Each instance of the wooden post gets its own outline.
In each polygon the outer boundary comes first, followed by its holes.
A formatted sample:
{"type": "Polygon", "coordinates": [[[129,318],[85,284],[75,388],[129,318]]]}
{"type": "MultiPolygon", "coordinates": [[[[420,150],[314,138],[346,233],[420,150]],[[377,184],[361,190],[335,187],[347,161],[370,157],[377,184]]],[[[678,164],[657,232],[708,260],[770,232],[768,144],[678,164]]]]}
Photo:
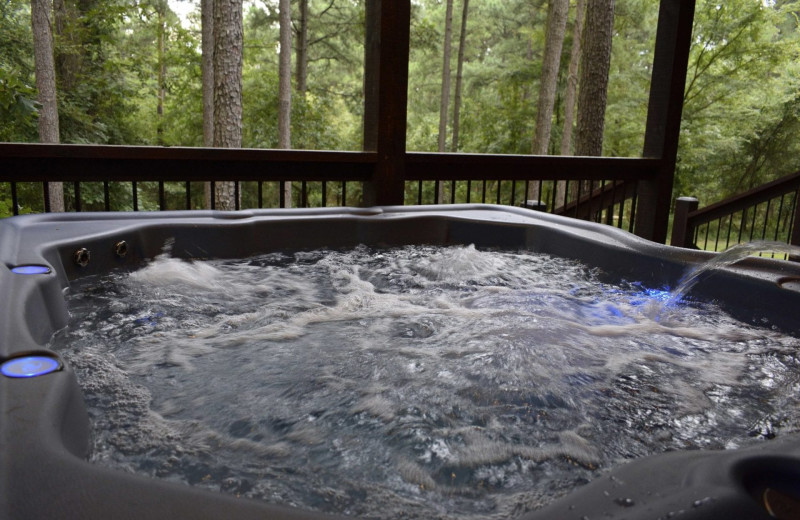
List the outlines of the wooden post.
{"type": "Polygon", "coordinates": [[[410,17],[410,0],[367,0],[365,19],[366,26],[365,63],[364,151],[377,151],[377,161],[372,179],[364,183],[363,204],[367,206],[376,205],[402,205],[404,200],[405,160],[410,17]]]}
{"type": "Polygon", "coordinates": [[[693,229],[688,229],[689,213],[697,210],[699,205],[698,199],[691,197],[679,197],[676,201],[674,210],[672,234],[670,243],[672,246],[685,247],[691,247],[693,229]]]}
{"type": "Polygon", "coordinates": [[[662,0],[660,6],[650,90],[643,156],[661,160],[653,179],[639,181],[637,206],[642,209],[636,214],[635,234],[662,244],[666,240],[679,137],[681,117],[695,6],[695,0],[662,0]]]}

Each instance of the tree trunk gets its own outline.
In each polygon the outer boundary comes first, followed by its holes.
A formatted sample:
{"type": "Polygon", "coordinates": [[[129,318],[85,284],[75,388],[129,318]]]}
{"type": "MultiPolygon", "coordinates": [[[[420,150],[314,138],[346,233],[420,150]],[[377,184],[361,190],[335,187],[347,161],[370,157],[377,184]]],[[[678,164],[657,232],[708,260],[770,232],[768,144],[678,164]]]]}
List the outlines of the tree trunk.
{"type": "MultiPolygon", "coordinates": [[[[586,15],[585,37],[582,47],[581,69],[579,83],[577,122],[575,145],[576,155],[583,156],[602,156],[603,135],[612,42],[614,15],[614,0],[594,0],[588,3],[586,15]]],[[[592,181],[587,181],[580,187],[579,196],[592,193],[596,184],[592,181]]]]}
{"type": "Polygon", "coordinates": [[[447,118],[449,107],[451,76],[450,66],[451,54],[452,24],[453,0],[447,0],[446,7],[445,29],[443,51],[442,84],[441,90],[440,111],[438,142],[438,152],[444,152],[446,148],[447,124],[447,118]]]}
{"type": "MultiPolygon", "coordinates": [[[[278,122],[278,149],[291,149],[291,56],[292,36],[290,0],[280,0],[279,5],[280,44],[279,65],[279,99],[278,122]]],[[[285,182],[284,186],[285,207],[292,207],[291,194],[291,183],[285,182]]]]}
{"type": "Polygon", "coordinates": [[[612,43],[614,16],[614,0],[593,0],[587,4],[585,31],[582,47],[581,67],[579,85],[577,123],[575,146],[577,155],[588,156],[600,156],[602,152],[603,134],[612,43]]]}
{"type": "Polygon", "coordinates": [[[158,23],[157,34],[157,77],[158,85],[157,104],[156,143],[160,146],[164,146],[164,106],[166,95],[166,63],[165,54],[166,24],[166,12],[167,6],[166,1],[160,1],[156,5],[158,23]]]}
{"type": "MultiPolygon", "coordinates": [[[[578,71],[580,60],[585,9],[585,0],[577,0],[569,67],[568,68],[567,83],[564,104],[564,119],[563,130],[560,147],[560,155],[567,156],[572,154],[572,140],[577,96],[578,78],[578,71]]],[[[567,192],[567,181],[556,181],[556,201],[554,205],[565,204],[567,192]]]]}
{"type": "MultiPolygon", "coordinates": [[[[569,7],[569,0],[550,0],[548,7],[545,47],[544,51],[537,109],[537,117],[532,144],[532,155],[547,155],[549,146],[552,126],[553,112],[564,37],[569,7]]],[[[530,182],[527,196],[527,200],[538,200],[540,196],[538,182],[530,182]]]]}
{"type": "Polygon", "coordinates": [[[457,69],[454,99],[451,152],[458,152],[459,129],[460,119],[460,110],[462,98],[463,67],[465,50],[469,0],[463,0],[461,26],[459,40],[459,48],[457,60],[457,69]]]}
{"type": "MultiPolygon", "coordinates": [[[[34,55],[36,84],[38,91],[38,100],[41,104],[38,121],[40,139],[41,143],[58,143],[60,139],[59,134],[59,118],[57,104],[55,66],[53,54],[53,42],[52,29],[50,24],[51,4],[46,0],[31,0],[31,19],[34,42],[34,55]]],[[[50,182],[48,186],[50,211],[57,212],[64,212],[63,187],[61,183],[50,182]]]]}
{"type": "MultiPolygon", "coordinates": [[[[453,0],[446,0],[446,6],[445,29],[443,49],[443,59],[440,110],[439,130],[438,137],[438,152],[446,152],[447,122],[448,115],[451,80],[450,62],[451,58],[452,22],[453,0]]],[[[437,204],[443,203],[443,186],[439,182],[436,197],[437,204]]]]}
{"type": "Polygon", "coordinates": [[[550,0],[548,10],[546,37],[541,76],[537,109],[537,118],[532,145],[532,155],[544,155],[548,153],[551,132],[553,111],[565,31],[569,6],[569,0],[550,0]]]}
{"type": "MultiPolygon", "coordinates": [[[[214,83],[213,62],[214,38],[213,25],[214,21],[213,10],[213,0],[201,0],[201,34],[202,60],[201,64],[202,76],[203,122],[203,147],[214,147],[214,83]]],[[[204,182],[205,205],[206,209],[211,209],[211,182],[204,182]]]]}
{"type": "MultiPolygon", "coordinates": [[[[243,37],[242,0],[215,0],[214,8],[214,146],[226,148],[240,148],[242,139],[242,61],[243,37]]],[[[215,184],[216,208],[224,210],[236,209],[235,180],[226,180],[215,184]]]]}
{"type": "Polygon", "coordinates": [[[297,33],[296,58],[296,70],[295,87],[297,92],[304,96],[307,90],[308,43],[308,27],[309,9],[308,0],[299,0],[299,21],[297,33]]]}
{"type": "Polygon", "coordinates": [[[567,83],[564,105],[564,123],[560,149],[560,155],[571,155],[573,128],[574,124],[578,82],[578,69],[580,60],[582,41],[583,24],[585,11],[585,0],[577,0],[576,14],[573,31],[572,45],[568,70],[567,83]]]}

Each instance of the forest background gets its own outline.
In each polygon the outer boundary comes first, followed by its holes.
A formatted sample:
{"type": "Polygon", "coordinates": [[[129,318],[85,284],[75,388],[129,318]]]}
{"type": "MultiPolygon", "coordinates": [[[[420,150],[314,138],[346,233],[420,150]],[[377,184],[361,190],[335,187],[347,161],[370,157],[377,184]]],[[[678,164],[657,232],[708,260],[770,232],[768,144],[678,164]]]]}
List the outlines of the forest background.
{"type": "MultiPolygon", "coordinates": [[[[573,0],[568,6],[555,73],[552,113],[540,110],[548,41],[553,39],[547,0],[412,0],[407,150],[515,154],[576,154],[573,139],[563,140],[575,126],[569,86],[577,65],[571,51],[580,40],[579,6],[601,0],[573,0]],[[549,137],[535,141],[546,123],[549,137]]],[[[800,1],[736,0],[725,1],[698,0],[686,86],[674,196],[694,195],[705,205],[800,169],[800,1]]],[[[55,0],[52,23],[60,143],[186,146],[204,146],[201,21],[200,0],[55,0]],[[58,17],[59,7],[70,15],[58,17]]],[[[241,146],[247,148],[286,148],[320,150],[362,150],[364,0],[251,0],[244,3],[243,36],[241,146]],[[281,68],[281,2],[291,21],[291,66],[281,68]],[[291,83],[287,138],[279,130],[282,76],[284,85],[291,83]]],[[[659,0],[603,0],[612,6],[614,17],[601,153],[606,156],[635,157],[642,153],[659,0]]],[[[0,142],[39,142],[41,105],[36,86],[31,6],[36,0],[4,0],[0,5],[0,142]]],[[[9,202],[0,192],[0,214],[9,214],[9,202]]]]}

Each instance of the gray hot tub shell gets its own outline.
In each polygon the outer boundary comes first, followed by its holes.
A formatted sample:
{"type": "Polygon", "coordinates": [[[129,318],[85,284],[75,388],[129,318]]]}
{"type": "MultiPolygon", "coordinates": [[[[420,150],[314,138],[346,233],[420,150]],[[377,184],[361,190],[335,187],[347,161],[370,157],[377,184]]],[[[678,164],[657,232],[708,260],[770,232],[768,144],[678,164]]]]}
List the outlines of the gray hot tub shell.
{"type": "MultiPolygon", "coordinates": [[[[68,317],[64,295],[73,279],[119,268],[132,269],[160,253],[166,239],[174,239],[173,255],[186,258],[234,258],[269,252],[365,244],[378,247],[411,244],[474,244],[479,247],[522,248],[577,259],[619,278],[636,279],[652,287],[675,284],[687,267],[709,259],[712,254],[657,245],[615,228],[515,208],[481,205],[221,212],[198,212],[46,214],[0,220],[0,292],[4,300],[0,312],[0,363],[33,353],[58,358],[44,348],[54,332],[67,325],[68,317]],[[10,269],[25,265],[47,266],[49,274],[15,275],[10,269]]],[[[85,462],[89,441],[89,422],[77,380],[68,365],[52,373],[35,378],[0,378],[0,517],[12,519],[201,519],[332,518],[324,514],[261,503],[115,471],[85,462]]],[[[764,506],[765,494],[775,515],[782,507],[786,519],[797,513],[800,496],[800,436],[788,435],[747,449],[718,452],[675,452],[636,461],[607,474],[540,511],[528,515],[529,520],[600,518],[650,519],[679,517],[692,519],[773,518],[764,506]]],[[[697,285],[694,295],[719,301],[730,313],[747,322],[764,319],[794,336],[800,334],[800,265],[791,262],[749,258],[697,285]]]]}

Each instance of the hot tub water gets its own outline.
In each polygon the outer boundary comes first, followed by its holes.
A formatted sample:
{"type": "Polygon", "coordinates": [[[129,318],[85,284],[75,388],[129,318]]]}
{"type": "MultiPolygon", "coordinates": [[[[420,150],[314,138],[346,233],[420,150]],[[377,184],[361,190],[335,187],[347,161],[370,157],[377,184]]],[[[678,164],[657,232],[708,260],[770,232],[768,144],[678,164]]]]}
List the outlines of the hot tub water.
{"type": "Polygon", "coordinates": [[[575,262],[533,253],[414,246],[387,250],[316,251],[269,255],[238,261],[187,262],[164,255],[137,272],[83,280],[71,290],[72,325],[56,337],[53,346],[77,372],[94,424],[93,462],[171,480],[285,504],[375,518],[482,516],[512,517],[545,504],[618,463],[672,449],[735,448],[798,429],[800,373],[796,339],[764,327],[740,324],[709,304],[675,305],[657,321],[651,317],[668,293],[629,282],[609,285],[599,273],[575,262]]]}

